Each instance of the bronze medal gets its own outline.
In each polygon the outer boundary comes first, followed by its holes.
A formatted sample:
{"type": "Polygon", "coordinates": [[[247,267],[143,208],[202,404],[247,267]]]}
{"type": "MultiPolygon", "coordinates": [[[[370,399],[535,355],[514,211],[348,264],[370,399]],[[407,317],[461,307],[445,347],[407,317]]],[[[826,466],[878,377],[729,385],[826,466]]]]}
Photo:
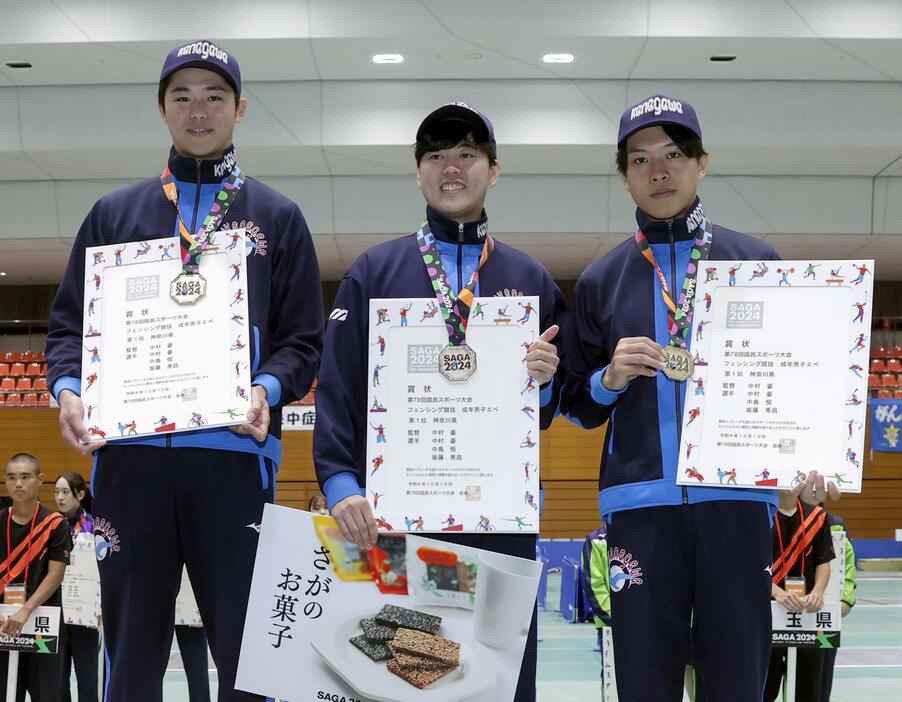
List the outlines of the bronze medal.
{"type": "Polygon", "coordinates": [[[692,377],[694,370],[694,361],[687,349],[670,345],[664,348],[665,356],[665,365],[663,371],[666,376],[674,381],[681,382],[685,381],[692,377]]]}
{"type": "Polygon", "coordinates": [[[476,353],[466,344],[456,346],[448,344],[440,353],[438,357],[439,371],[441,375],[451,382],[462,382],[468,380],[476,370],[476,353]]]}

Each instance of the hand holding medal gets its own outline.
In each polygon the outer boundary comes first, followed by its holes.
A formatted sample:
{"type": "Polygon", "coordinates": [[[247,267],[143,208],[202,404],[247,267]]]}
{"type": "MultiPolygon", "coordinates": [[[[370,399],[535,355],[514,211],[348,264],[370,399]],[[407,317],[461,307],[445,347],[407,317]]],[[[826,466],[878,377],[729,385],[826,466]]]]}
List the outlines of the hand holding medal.
{"type": "Polygon", "coordinates": [[[665,369],[665,353],[663,348],[653,340],[647,337],[623,337],[618,343],[609,365],[602,379],[602,384],[606,389],[617,392],[625,388],[627,384],[637,377],[655,377],[658,371],[665,369]]]}

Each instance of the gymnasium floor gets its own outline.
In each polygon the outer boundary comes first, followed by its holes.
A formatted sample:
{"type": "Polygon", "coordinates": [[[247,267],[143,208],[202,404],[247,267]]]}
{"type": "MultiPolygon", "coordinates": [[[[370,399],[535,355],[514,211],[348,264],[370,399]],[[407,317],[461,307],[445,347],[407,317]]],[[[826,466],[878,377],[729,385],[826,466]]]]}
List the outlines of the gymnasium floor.
{"type": "MultiPolygon", "coordinates": [[[[844,628],[841,647],[838,654],[832,702],[887,702],[900,699],[902,684],[902,574],[882,573],[858,573],[858,604],[843,622],[844,628]]],[[[542,702],[600,702],[599,654],[593,650],[597,638],[592,624],[569,624],[554,610],[539,612],[539,638],[538,699],[542,702]]],[[[174,645],[164,683],[164,698],[166,702],[188,702],[187,688],[178,651],[174,645]]],[[[552,574],[549,578],[548,599],[549,606],[559,601],[559,576],[552,574]]],[[[216,689],[216,671],[210,670],[211,694],[215,701],[216,689]]],[[[75,692],[73,676],[73,700],[75,692]]]]}

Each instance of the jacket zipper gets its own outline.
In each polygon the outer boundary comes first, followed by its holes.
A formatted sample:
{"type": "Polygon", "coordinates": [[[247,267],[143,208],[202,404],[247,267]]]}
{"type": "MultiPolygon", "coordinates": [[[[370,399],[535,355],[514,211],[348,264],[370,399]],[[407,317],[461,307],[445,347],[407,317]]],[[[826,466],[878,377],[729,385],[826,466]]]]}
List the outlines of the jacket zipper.
{"type": "Polygon", "coordinates": [[[458,296],[463,288],[462,277],[462,249],[464,238],[464,223],[458,223],[458,236],[457,259],[457,294],[458,296]]]}
{"type": "MultiPolygon", "coordinates": [[[[671,269],[671,291],[676,292],[676,259],[675,244],[672,220],[668,220],[667,223],[670,247],[671,269]]],[[[680,391],[680,382],[674,382],[675,403],[676,413],[677,447],[677,461],[681,445],[681,431],[682,413],[680,391]]],[[[686,485],[681,486],[682,498],[682,502],[684,505],[688,504],[688,494],[686,485]]]]}

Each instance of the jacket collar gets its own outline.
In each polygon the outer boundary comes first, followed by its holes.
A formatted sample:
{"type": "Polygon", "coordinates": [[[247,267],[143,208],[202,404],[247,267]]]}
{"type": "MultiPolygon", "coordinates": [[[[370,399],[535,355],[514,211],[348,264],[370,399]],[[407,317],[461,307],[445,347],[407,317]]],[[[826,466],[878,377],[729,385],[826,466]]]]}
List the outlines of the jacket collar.
{"type": "Polygon", "coordinates": [[[461,229],[459,223],[449,219],[440,214],[432,208],[427,206],[426,213],[428,224],[433,235],[439,240],[451,243],[482,244],[485,240],[488,229],[487,222],[487,216],[484,209],[480,219],[472,222],[464,223],[461,238],[461,229]]]}
{"type": "Polygon", "coordinates": [[[636,208],[636,220],[639,228],[645,235],[649,243],[653,244],[660,243],[670,243],[672,231],[673,241],[684,241],[694,239],[696,230],[701,224],[704,214],[700,200],[697,196],[685,215],[669,220],[652,220],[643,210],[636,208]]]}
{"type": "Polygon", "coordinates": [[[184,182],[219,183],[227,177],[237,162],[236,152],[234,145],[230,145],[220,159],[205,159],[201,160],[179,155],[172,146],[168,162],[169,169],[176,180],[184,182]]]}

